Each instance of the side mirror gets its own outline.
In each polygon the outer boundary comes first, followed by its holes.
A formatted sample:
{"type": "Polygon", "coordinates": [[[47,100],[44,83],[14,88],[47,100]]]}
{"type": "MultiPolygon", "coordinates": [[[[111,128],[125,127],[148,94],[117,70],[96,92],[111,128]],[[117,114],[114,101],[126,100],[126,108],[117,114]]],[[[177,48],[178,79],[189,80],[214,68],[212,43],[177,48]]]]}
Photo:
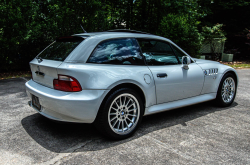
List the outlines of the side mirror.
{"type": "Polygon", "coordinates": [[[188,65],[192,62],[191,61],[190,57],[186,56],[183,56],[182,59],[182,64],[184,69],[189,69],[188,65]]]}

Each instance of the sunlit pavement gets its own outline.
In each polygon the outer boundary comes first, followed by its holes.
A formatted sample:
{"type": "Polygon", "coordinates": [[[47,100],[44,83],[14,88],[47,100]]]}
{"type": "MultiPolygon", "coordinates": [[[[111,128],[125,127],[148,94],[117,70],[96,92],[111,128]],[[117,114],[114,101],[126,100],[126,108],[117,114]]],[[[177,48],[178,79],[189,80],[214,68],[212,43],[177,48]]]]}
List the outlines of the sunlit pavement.
{"type": "Polygon", "coordinates": [[[1,118],[0,123],[0,164],[189,164],[250,164],[250,74],[250,70],[237,70],[240,80],[236,99],[232,106],[227,108],[219,108],[215,106],[210,102],[200,104],[145,117],[140,127],[133,137],[122,141],[110,141],[102,137],[91,124],[77,124],[53,122],[41,116],[28,106],[28,98],[26,94],[24,84],[28,78],[19,78],[0,81],[0,114],[1,118]]]}

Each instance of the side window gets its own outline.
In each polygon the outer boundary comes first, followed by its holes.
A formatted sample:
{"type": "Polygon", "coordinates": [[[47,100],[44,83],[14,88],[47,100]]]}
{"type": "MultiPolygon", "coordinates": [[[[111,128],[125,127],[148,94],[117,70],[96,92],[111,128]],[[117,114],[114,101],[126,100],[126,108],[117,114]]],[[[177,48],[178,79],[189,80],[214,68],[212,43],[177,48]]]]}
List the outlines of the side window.
{"type": "Polygon", "coordinates": [[[130,65],[143,65],[144,63],[143,57],[140,54],[139,46],[138,45],[135,39],[131,39],[127,38],[129,39],[113,39],[104,41],[99,44],[95,49],[92,54],[89,58],[87,62],[89,63],[108,64],[130,65]]]}
{"type": "Polygon", "coordinates": [[[180,62],[182,63],[182,57],[187,55],[185,54],[173,45],[172,44],[172,48],[173,48],[176,55],[180,62]]]}
{"type": "Polygon", "coordinates": [[[178,61],[170,45],[170,44],[167,43],[162,41],[157,40],[145,39],[137,39],[141,48],[142,52],[145,57],[146,61],[148,65],[173,65],[178,64],[178,61]]]}

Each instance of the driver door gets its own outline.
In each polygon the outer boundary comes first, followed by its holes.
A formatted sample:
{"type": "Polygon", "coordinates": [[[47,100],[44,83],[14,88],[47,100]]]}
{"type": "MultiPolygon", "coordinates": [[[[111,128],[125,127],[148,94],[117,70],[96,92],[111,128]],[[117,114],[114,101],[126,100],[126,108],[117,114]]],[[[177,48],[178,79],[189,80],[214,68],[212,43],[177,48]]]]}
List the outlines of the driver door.
{"type": "Polygon", "coordinates": [[[142,52],[145,57],[148,67],[151,71],[152,75],[154,79],[156,91],[157,103],[158,104],[179,100],[196,96],[200,95],[203,86],[204,78],[203,72],[201,68],[194,62],[190,64],[188,69],[183,68],[181,58],[177,56],[181,52],[177,52],[176,47],[172,47],[168,42],[158,40],[142,39],[137,39],[141,47],[142,52]]]}

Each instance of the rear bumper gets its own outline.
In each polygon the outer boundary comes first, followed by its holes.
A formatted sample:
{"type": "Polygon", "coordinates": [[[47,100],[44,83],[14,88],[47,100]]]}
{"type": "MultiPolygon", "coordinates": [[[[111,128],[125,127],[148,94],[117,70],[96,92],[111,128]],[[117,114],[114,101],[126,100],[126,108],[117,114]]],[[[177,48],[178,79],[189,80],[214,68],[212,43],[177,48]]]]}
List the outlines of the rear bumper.
{"type": "Polygon", "coordinates": [[[37,96],[41,105],[41,109],[40,111],[31,104],[29,105],[32,107],[38,112],[42,115],[46,117],[54,120],[71,122],[88,123],[92,123],[95,119],[101,103],[104,98],[109,91],[110,90],[84,90],[80,92],[65,92],[46,87],[37,83],[31,80],[26,83],[26,92],[30,99],[31,99],[33,95],[37,96]]]}

